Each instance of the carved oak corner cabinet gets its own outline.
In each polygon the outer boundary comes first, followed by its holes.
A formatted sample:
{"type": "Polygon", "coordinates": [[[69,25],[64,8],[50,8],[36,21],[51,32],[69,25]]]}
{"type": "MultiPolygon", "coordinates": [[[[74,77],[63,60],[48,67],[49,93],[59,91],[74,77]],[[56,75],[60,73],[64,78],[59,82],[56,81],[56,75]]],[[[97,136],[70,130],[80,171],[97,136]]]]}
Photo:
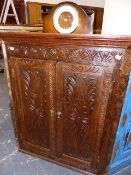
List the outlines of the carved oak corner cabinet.
{"type": "Polygon", "coordinates": [[[91,173],[100,175],[106,173],[111,156],[113,144],[116,133],[118,123],[128,79],[128,74],[131,69],[127,63],[131,63],[129,59],[131,59],[129,52],[131,43],[131,37],[120,37],[76,35],[51,34],[29,33],[16,32],[15,34],[10,32],[2,32],[0,35],[6,45],[8,69],[10,77],[9,82],[11,87],[14,116],[14,123],[16,127],[16,134],[19,144],[19,150],[29,154],[36,155],[42,158],[79,171],[83,174],[91,173]],[[125,57],[127,50],[129,54],[125,57]]]}

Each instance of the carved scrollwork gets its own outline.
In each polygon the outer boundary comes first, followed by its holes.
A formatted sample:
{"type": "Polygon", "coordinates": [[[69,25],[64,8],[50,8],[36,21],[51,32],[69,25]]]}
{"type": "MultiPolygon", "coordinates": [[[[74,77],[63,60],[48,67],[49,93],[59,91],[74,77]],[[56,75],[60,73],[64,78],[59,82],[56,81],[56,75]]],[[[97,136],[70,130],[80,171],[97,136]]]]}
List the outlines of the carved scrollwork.
{"type": "MultiPolygon", "coordinates": [[[[24,91],[24,96],[26,104],[27,109],[31,112],[29,113],[34,113],[36,116],[41,118],[46,117],[45,108],[45,107],[43,109],[43,106],[46,106],[45,103],[47,102],[45,98],[46,96],[46,83],[44,86],[45,89],[44,94],[42,94],[44,98],[40,98],[38,90],[40,85],[39,85],[41,74],[40,76],[41,72],[39,71],[35,71],[25,70],[23,71],[22,72],[23,79],[24,91]],[[36,80],[37,84],[34,86],[33,84],[36,80]],[[37,106],[38,101],[40,102],[39,106],[37,106]]],[[[46,82],[46,79],[43,81],[46,82]]],[[[34,126],[36,123],[35,121],[34,126]]]]}
{"type": "Polygon", "coordinates": [[[40,67],[39,63],[34,62],[34,60],[31,64],[30,61],[23,60],[19,60],[20,65],[21,64],[19,72],[21,87],[21,93],[23,94],[22,98],[22,102],[24,106],[24,115],[26,118],[25,122],[25,126],[27,133],[28,133],[26,137],[27,141],[31,143],[36,144],[36,143],[42,146],[48,147],[49,146],[48,139],[48,119],[48,110],[48,102],[49,104],[48,97],[48,79],[46,70],[44,70],[40,67]],[[42,138],[39,138],[38,135],[41,134],[42,132],[42,138]],[[28,65],[33,65],[31,69],[31,66],[28,65]]]}
{"type": "Polygon", "coordinates": [[[63,125],[66,126],[65,130],[65,134],[66,132],[68,136],[69,137],[65,138],[66,146],[64,149],[67,154],[77,156],[75,157],[80,157],[83,159],[90,161],[90,153],[91,145],[87,143],[91,142],[90,131],[91,130],[90,125],[93,129],[92,123],[94,119],[95,121],[94,115],[95,117],[95,109],[97,101],[97,94],[98,78],[101,74],[102,76],[102,71],[101,67],[94,66],[94,68],[91,66],[81,66],[78,64],[73,65],[69,64],[65,65],[64,66],[64,86],[64,103],[66,107],[64,121],[67,122],[63,125]],[[73,146],[73,145],[77,145],[78,146],[73,146]]]}

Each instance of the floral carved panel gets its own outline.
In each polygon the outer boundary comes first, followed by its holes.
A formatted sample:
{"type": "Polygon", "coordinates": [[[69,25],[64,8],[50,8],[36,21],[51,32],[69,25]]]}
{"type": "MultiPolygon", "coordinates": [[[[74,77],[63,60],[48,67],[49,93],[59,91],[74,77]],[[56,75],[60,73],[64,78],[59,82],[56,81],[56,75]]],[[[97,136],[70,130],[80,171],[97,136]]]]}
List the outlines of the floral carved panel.
{"type": "Polygon", "coordinates": [[[61,121],[63,126],[63,130],[59,130],[58,132],[62,132],[61,140],[63,147],[58,143],[59,147],[58,149],[62,151],[64,155],[68,155],[68,156],[83,160],[85,162],[89,162],[92,167],[96,166],[99,153],[100,145],[105,117],[106,111],[107,109],[108,99],[110,92],[113,69],[109,68],[105,69],[99,66],[89,66],[77,64],[63,63],[59,63],[59,67],[56,68],[61,76],[58,81],[59,83],[59,90],[60,90],[58,98],[62,100],[60,104],[59,109],[61,109],[63,117],[61,121]]]}

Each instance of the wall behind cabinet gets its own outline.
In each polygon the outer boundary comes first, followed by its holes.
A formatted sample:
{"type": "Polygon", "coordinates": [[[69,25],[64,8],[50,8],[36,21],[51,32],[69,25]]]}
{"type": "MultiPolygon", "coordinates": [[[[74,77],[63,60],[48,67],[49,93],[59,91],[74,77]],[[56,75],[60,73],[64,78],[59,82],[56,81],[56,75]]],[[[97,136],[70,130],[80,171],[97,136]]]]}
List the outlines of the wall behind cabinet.
{"type": "Polygon", "coordinates": [[[105,0],[104,16],[103,21],[103,26],[102,33],[105,34],[125,35],[131,35],[131,0],[105,0]]]}

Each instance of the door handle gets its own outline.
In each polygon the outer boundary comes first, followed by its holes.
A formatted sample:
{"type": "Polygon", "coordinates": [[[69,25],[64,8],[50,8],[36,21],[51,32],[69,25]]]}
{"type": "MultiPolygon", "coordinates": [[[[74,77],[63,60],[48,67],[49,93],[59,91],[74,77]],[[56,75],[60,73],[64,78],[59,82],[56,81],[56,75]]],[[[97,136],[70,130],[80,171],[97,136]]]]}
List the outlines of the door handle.
{"type": "Polygon", "coordinates": [[[58,111],[57,114],[57,118],[59,118],[57,119],[62,118],[62,112],[58,111]]]}

